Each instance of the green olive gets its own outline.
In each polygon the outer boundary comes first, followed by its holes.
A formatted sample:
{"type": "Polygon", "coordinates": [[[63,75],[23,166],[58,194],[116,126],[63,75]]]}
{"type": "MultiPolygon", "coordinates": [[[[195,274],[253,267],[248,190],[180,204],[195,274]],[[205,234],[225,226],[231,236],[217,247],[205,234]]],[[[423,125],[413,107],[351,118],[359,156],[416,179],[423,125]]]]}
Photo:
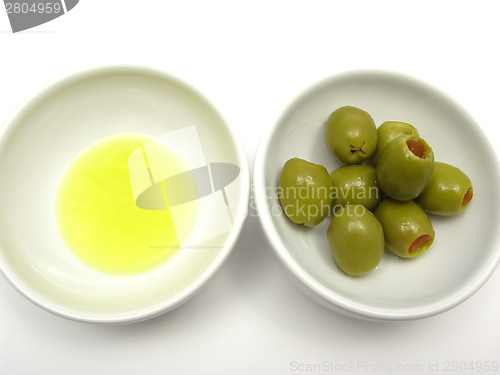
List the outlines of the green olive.
{"type": "Polygon", "coordinates": [[[419,136],[418,130],[413,126],[407,123],[401,122],[391,121],[387,121],[378,127],[377,132],[377,147],[372,159],[374,165],[375,165],[380,156],[382,152],[389,143],[396,138],[405,135],[412,135],[419,136]]]}
{"type": "Polygon", "coordinates": [[[400,202],[385,198],[379,205],[375,211],[375,215],[381,224],[383,228],[386,246],[390,251],[398,256],[406,258],[414,258],[424,253],[432,244],[435,237],[435,233],[432,225],[425,211],[421,208],[413,201],[400,202]]]}
{"type": "Polygon", "coordinates": [[[349,275],[362,275],[376,268],[382,259],[384,252],[384,236],[381,224],[377,220],[373,214],[362,205],[348,205],[339,209],[333,216],[327,232],[327,236],[332,254],[335,262],[340,269],[345,273],[349,275]]]}
{"type": "Polygon", "coordinates": [[[365,206],[368,210],[373,210],[381,200],[381,194],[376,179],[376,171],[374,167],[369,165],[360,164],[360,165],[341,166],[335,170],[330,174],[333,184],[333,206],[341,206],[359,204],[365,206]]]}
{"type": "Polygon", "coordinates": [[[434,168],[431,179],[426,189],[417,197],[416,202],[425,210],[431,213],[441,215],[453,215],[462,212],[467,206],[471,200],[473,195],[473,190],[471,181],[467,175],[458,168],[441,162],[436,162],[434,168]]]}
{"type": "Polygon", "coordinates": [[[371,116],[366,112],[358,108],[351,106],[344,106],[334,111],[329,117],[325,124],[325,133],[326,143],[329,150],[338,160],[346,164],[355,164],[360,163],[368,159],[374,154],[377,144],[377,132],[375,124],[371,116]]]}
{"type": "Polygon", "coordinates": [[[321,223],[329,213],[332,202],[332,182],[327,170],[324,166],[314,164],[299,158],[294,158],[287,161],[282,170],[279,180],[279,196],[281,205],[287,217],[295,224],[303,224],[310,227],[315,226],[321,223]]]}
{"type": "Polygon", "coordinates": [[[376,169],[377,180],[380,188],[388,197],[401,201],[411,200],[415,198],[423,192],[430,180],[434,166],[434,155],[432,149],[423,139],[413,135],[397,137],[388,144],[382,153],[378,161],[376,169]]]}

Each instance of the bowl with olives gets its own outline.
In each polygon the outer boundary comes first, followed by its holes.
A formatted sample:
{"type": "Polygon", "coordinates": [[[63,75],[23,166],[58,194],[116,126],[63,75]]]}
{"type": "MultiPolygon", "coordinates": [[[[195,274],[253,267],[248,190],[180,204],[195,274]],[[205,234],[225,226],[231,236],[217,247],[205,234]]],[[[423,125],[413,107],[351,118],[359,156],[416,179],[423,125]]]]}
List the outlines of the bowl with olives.
{"type": "Polygon", "coordinates": [[[483,126],[460,104],[447,94],[426,82],[400,73],[367,70],[342,73],[319,81],[297,95],[271,119],[259,143],[254,168],[254,195],[263,229],[283,269],[295,285],[314,300],[336,312],[356,318],[384,321],[421,319],[442,313],[460,304],[473,294],[490,278],[500,262],[500,215],[500,151],[483,126]]]}

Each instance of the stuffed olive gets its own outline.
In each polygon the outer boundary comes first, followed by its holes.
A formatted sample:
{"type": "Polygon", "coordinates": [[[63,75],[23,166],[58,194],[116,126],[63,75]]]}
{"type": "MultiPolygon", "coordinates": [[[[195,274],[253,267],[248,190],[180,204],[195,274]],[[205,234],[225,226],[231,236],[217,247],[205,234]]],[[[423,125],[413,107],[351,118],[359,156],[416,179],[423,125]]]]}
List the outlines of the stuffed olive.
{"type": "Polygon", "coordinates": [[[434,166],[434,155],[432,149],[423,139],[413,135],[397,137],[388,144],[382,153],[378,161],[376,169],[377,180],[380,188],[388,197],[401,201],[406,201],[414,199],[423,192],[430,180],[434,166]]]}
{"type": "Polygon", "coordinates": [[[381,194],[376,179],[376,171],[374,167],[369,165],[359,164],[361,165],[342,166],[333,171],[330,175],[333,183],[333,206],[341,206],[359,204],[365,206],[368,210],[373,210],[381,200],[381,194]]]}
{"type": "Polygon", "coordinates": [[[373,164],[375,165],[381,154],[387,145],[394,139],[404,135],[412,135],[419,136],[418,130],[410,124],[402,122],[391,121],[387,121],[378,127],[377,132],[377,147],[372,159],[373,164]]]}
{"type": "Polygon", "coordinates": [[[287,161],[282,170],[279,180],[279,191],[278,193],[281,205],[286,216],[295,224],[303,224],[310,227],[315,226],[322,222],[329,212],[332,202],[332,181],[325,167],[321,165],[317,165],[299,158],[294,158],[287,161]]]}
{"type": "Polygon", "coordinates": [[[424,210],[434,214],[443,215],[453,215],[462,212],[467,206],[471,200],[473,195],[473,190],[471,181],[467,175],[458,168],[445,163],[436,162],[434,168],[431,179],[426,189],[419,196],[416,200],[424,210]]]}
{"type": "Polygon", "coordinates": [[[435,237],[435,233],[432,225],[425,211],[413,201],[401,202],[386,198],[379,205],[375,211],[375,215],[383,228],[385,240],[385,245],[390,251],[398,256],[406,258],[414,258],[424,253],[432,244],[435,237]]]}
{"type": "Polygon", "coordinates": [[[384,252],[384,236],[381,224],[377,220],[373,214],[362,205],[348,205],[339,209],[333,216],[327,232],[327,236],[332,254],[335,262],[340,269],[345,273],[349,275],[362,275],[376,268],[383,256],[384,252]]]}
{"type": "Polygon", "coordinates": [[[329,150],[338,160],[348,165],[360,163],[370,158],[374,153],[377,146],[377,130],[373,119],[368,113],[356,107],[350,106],[345,106],[337,109],[331,114],[325,124],[325,133],[326,143],[329,150]]]}

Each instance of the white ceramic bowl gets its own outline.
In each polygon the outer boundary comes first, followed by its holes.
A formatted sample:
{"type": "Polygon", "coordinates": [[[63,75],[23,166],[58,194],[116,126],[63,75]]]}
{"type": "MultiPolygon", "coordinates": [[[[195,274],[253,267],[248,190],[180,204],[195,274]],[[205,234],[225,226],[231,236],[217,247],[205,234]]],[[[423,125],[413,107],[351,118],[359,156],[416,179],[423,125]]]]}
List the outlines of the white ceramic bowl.
{"type": "Polygon", "coordinates": [[[263,228],[283,268],[297,286],[310,297],[330,309],[349,316],[377,320],[408,320],[428,317],[450,309],[467,299],[485,283],[495,270],[500,260],[500,177],[499,150],[474,118],[456,101],[431,85],[405,75],[382,71],[358,71],[336,75],[321,81],[303,91],[271,120],[262,137],[257,151],[254,173],[254,195],[263,228]],[[358,106],[371,114],[377,125],[389,120],[408,122],[416,126],[420,134],[433,148],[436,160],[446,162],[459,167],[472,179],[475,197],[465,212],[453,217],[430,216],[437,236],[433,246],[419,258],[409,260],[397,258],[386,253],[377,269],[361,277],[350,277],[341,273],[334,263],[326,237],[329,218],[314,229],[292,224],[281,212],[275,192],[282,167],[289,158],[298,157],[325,166],[329,172],[342,165],[330,155],[325,145],[323,124],[332,111],[344,105],[358,106]]]}
{"type": "Polygon", "coordinates": [[[118,65],[92,68],[67,74],[48,83],[29,96],[10,116],[3,125],[0,135],[0,189],[3,197],[0,204],[0,269],[9,282],[27,298],[39,306],[63,317],[86,322],[103,323],[126,323],[147,319],[177,307],[198,292],[223,264],[233,248],[247,213],[249,190],[249,170],[247,156],[241,139],[235,127],[218,105],[192,86],[172,75],[146,67],[118,65]],[[181,250],[171,259],[152,271],[134,276],[112,276],[93,271],[77,260],[65,246],[58,232],[54,210],[54,201],[59,181],[73,158],[93,143],[109,135],[127,132],[141,133],[156,137],[190,125],[195,125],[202,145],[206,161],[230,163],[240,166],[240,174],[233,199],[236,208],[233,212],[234,224],[230,231],[214,240],[206,248],[181,250]]]}

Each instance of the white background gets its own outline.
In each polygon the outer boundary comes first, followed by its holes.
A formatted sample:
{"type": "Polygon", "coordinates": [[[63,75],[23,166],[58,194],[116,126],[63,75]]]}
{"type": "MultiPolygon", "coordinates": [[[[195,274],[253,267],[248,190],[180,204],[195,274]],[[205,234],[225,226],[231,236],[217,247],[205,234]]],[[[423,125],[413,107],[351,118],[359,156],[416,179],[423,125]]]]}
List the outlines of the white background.
{"type": "MultiPolygon", "coordinates": [[[[245,142],[251,165],[260,135],[269,117],[300,89],[322,77],[351,68],[383,68],[408,73],[432,83],[454,96],[470,110],[500,139],[499,117],[500,77],[498,1],[459,3],[455,1],[429,2],[369,1],[225,1],[84,0],[65,16],[26,32],[12,35],[4,7],[0,5],[0,118],[2,122],[21,100],[44,82],[66,71],[98,63],[140,63],[162,68],[191,81],[219,100],[235,121],[245,142]]],[[[420,321],[392,323],[364,322],[341,316],[315,303],[291,285],[279,268],[255,217],[249,217],[232,255],[222,269],[197,296],[176,310],[146,322],[123,326],[96,326],[68,321],[50,314],[27,301],[0,276],[0,374],[278,374],[301,373],[295,365],[328,362],[344,365],[344,373],[383,373],[375,367],[422,364],[422,370],[398,371],[402,373],[426,374],[430,362],[442,373],[446,361],[500,361],[500,271],[496,272],[485,286],[465,303],[444,314],[420,321]],[[373,371],[347,366],[367,360],[373,371]]]]}

